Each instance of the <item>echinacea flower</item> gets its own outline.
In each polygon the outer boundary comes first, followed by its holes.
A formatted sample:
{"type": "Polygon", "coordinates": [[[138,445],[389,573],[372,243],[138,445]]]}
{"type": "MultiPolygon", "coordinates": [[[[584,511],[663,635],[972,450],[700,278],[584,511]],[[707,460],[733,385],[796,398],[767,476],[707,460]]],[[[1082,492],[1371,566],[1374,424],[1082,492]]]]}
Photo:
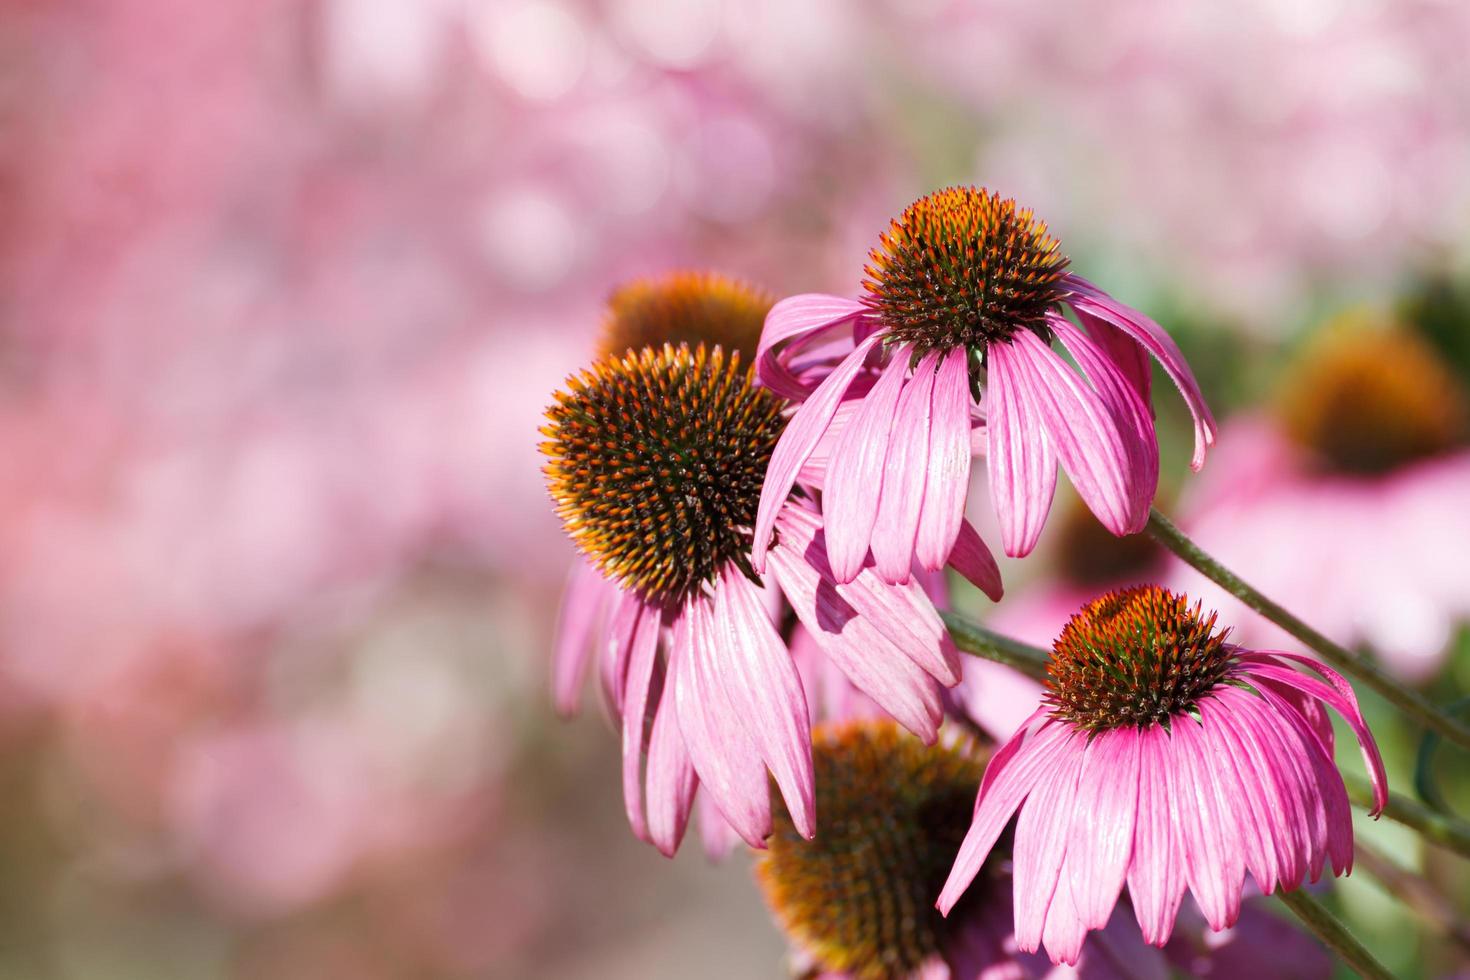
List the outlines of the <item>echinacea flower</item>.
{"type": "MultiPolygon", "coordinates": [[[[951,731],[928,747],[886,720],[857,720],[820,726],[813,735],[818,808],[825,823],[816,839],[806,840],[786,813],[776,813],[776,829],[755,870],[771,911],[793,945],[800,976],[862,980],[906,978],[1046,977],[1053,973],[1045,957],[1018,951],[1013,937],[1006,860],[999,853],[987,862],[983,887],[979,883],[947,919],[932,904],[967,827],[989,751],[966,736],[951,731]]],[[[1115,928],[1097,936],[1081,954],[1081,977],[1167,977],[1164,956],[1144,946],[1130,928],[1115,928]]]]}
{"type": "Polygon", "coordinates": [[[752,283],[708,270],[677,270],[657,276],[630,281],[617,287],[610,296],[598,348],[601,355],[618,355],[648,347],[677,346],[681,344],[715,346],[750,363],[757,348],[764,321],[776,298],[752,283]]]}
{"type": "Polygon", "coordinates": [[[756,574],[750,562],[751,529],[768,461],[785,424],[784,403],[719,348],[666,346],[604,359],[570,380],[549,411],[543,450],[549,488],[565,527],[597,572],[576,576],[565,599],[558,662],[567,688],[582,674],[592,637],[597,634],[604,693],[622,721],[624,791],[634,833],[671,854],[678,846],[700,783],[736,834],[756,847],[771,830],[768,768],[803,836],[813,834],[815,820],[809,718],[801,680],[770,611],[781,595],[823,651],[862,690],[907,727],[931,741],[943,714],[938,687],[958,681],[958,655],[920,584],[888,585],[869,571],[837,584],[827,562],[822,518],[794,495],[779,511],[767,578],[756,574]]]}
{"type": "Polygon", "coordinates": [[[1178,386],[1195,420],[1194,468],[1199,469],[1214,438],[1214,420],[1177,345],[1157,324],[1073,273],[1041,220],[991,191],[961,186],[940,191],[909,205],[871,252],[861,301],[811,293],[778,302],[766,320],[757,362],[762,383],[785,397],[803,400],[774,453],[755,529],[753,565],[759,571],[778,510],[805,463],[829,440],[823,505],[829,519],[829,554],[839,583],[859,573],[870,550],[879,572],[887,581],[906,581],[914,561],[929,570],[943,566],[960,532],[969,479],[973,428],[984,425],[974,444],[987,455],[990,486],[1007,555],[1024,556],[1034,548],[1051,504],[1059,463],[1082,498],[1113,534],[1138,533],[1146,521],[1158,481],[1158,449],[1150,402],[1150,354],[1178,386]],[[1075,369],[1051,346],[1059,339],[1075,369]],[[1065,307],[1076,315],[1080,328],[1062,314],[1065,307]]]}
{"type": "Polygon", "coordinates": [[[1387,802],[1383,764],[1348,684],[1336,673],[1303,655],[1236,648],[1197,605],[1153,585],[1104,594],[1071,619],[1055,643],[1047,702],[992,756],[977,797],[974,819],[937,904],[947,914],[961,900],[1014,814],[1015,931],[1019,949],[1033,951],[1043,942],[1053,961],[1075,963],[1087,932],[1108,923],[1125,882],[1145,941],[1158,945],[1167,942],[1187,886],[1212,930],[1230,927],[1238,915],[1246,871],[1265,894],[1317,881],[1329,860],[1334,874],[1349,872],[1354,854],[1351,815],[1343,779],[1334,767],[1332,731],[1324,708],[1330,706],[1345,718],[1360,743],[1375,790],[1375,815],[1387,802]]]}

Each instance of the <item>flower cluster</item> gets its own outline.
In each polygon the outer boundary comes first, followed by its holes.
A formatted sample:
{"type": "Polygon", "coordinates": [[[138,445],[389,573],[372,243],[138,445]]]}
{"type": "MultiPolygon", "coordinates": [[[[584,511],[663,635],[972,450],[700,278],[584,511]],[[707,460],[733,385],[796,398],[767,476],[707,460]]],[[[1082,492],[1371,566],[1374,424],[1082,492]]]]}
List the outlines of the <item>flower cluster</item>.
{"type": "Polygon", "coordinates": [[[1157,586],[1135,586],[1092,599],[1060,633],[1030,716],[994,751],[972,736],[987,682],[966,672],[940,612],[949,592],[939,573],[951,567],[997,602],[1004,594],[997,562],[966,515],[973,457],[982,455],[1005,552],[1024,557],[1038,543],[1061,467],[1102,528],[1124,537],[1145,527],[1161,469],[1151,401],[1152,359],[1172,378],[1194,419],[1196,470],[1215,438],[1215,423],[1181,351],[1158,325],[1071,271],[1056,239],[1033,213],[980,188],[938,191],[906,208],[871,250],[859,299],[807,294],[773,303],[760,289],[710,273],[682,273],[625,286],[612,296],[600,356],[556,395],[543,429],[546,482],[567,532],[583,554],[565,596],[555,667],[558,706],[575,711],[582,677],[595,665],[606,703],[622,725],[624,794],[633,832],[672,855],[699,799],[706,847],[721,854],[731,833],[763,852],[758,874],[776,915],[811,972],[850,976],[975,975],[994,966],[1030,975],[1027,956],[1044,946],[1052,961],[1103,971],[1169,942],[1187,890],[1213,931],[1236,924],[1247,870],[1265,895],[1351,869],[1353,844],[1346,789],[1334,766],[1326,706],[1344,716],[1363,748],[1380,810],[1386,801],[1381,760],[1348,685],[1328,668],[1295,654],[1244,650],[1200,606],[1157,586]],[[1138,931],[1130,934],[1117,913],[1125,884],[1138,931]]]}

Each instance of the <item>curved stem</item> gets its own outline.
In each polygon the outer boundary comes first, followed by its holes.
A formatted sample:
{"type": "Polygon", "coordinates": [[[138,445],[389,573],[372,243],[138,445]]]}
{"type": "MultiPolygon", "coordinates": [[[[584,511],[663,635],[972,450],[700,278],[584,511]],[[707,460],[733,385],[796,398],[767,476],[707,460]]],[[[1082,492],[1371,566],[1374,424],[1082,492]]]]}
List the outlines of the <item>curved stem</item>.
{"type": "Polygon", "coordinates": [[[1347,929],[1334,915],[1303,888],[1290,891],[1278,891],[1278,897],[1316,937],[1336,955],[1365,978],[1372,980],[1392,980],[1392,975],[1347,929]]]}
{"type": "Polygon", "coordinates": [[[1046,666],[1050,655],[1046,650],[991,631],[955,613],[941,611],[941,616],[957,648],[964,652],[1007,665],[1037,680],[1046,680],[1046,666]]]}
{"type": "MultiPolygon", "coordinates": [[[[1417,832],[1431,842],[1470,859],[1470,825],[1454,817],[1434,811],[1409,798],[1391,793],[1382,815],[1417,832]]],[[[1373,803],[1373,789],[1368,780],[1354,773],[1342,773],[1349,796],[1353,803],[1371,811],[1373,803]]]]}
{"type": "Polygon", "coordinates": [[[1282,628],[1317,653],[1324,661],[1360,680],[1410,717],[1459,746],[1470,749],[1470,727],[1444,714],[1420,694],[1400,684],[1375,666],[1343,648],[1264,595],[1206,553],[1157,509],[1151,509],[1146,530],[1154,539],[1251,608],[1282,628]]]}

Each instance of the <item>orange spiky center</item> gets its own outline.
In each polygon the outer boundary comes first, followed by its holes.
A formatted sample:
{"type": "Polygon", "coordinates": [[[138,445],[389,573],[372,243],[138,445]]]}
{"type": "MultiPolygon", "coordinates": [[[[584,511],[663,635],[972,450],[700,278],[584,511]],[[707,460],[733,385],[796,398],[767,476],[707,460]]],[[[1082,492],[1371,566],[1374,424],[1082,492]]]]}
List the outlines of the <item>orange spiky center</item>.
{"type": "Polygon", "coordinates": [[[1234,650],[1225,642],[1229,629],[1216,629],[1216,613],[1202,616],[1199,602],[1190,607],[1187,598],[1151,584],[1110,592],[1090,602],[1069,621],[1056,641],[1048,670],[1048,698],[1056,715],[1085,732],[1168,723],[1172,717],[1190,711],[1200,699],[1231,677],[1235,662],[1234,650]]]}
{"type": "Polygon", "coordinates": [[[602,355],[620,355],[630,350],[680,344],[717,346],[752,363],[766,315],[774,303],[774,297],[764,290],[745,282],[713,272],[679,271],[657,278],[634,281],[618,288],[610,298],[599,349],[602,355]]]}
{"type": "MultiPolygon", "coordinates": [[[[813,840],[804,840],[784,812],[776,816],[774,832],[755,870],[764,894],[781,927],[822,969],[869,980],[908,976],[944,949],[953,929],[966,919],[962,908],[944,917],[933,907],[969,825],[988,752],[966,738],[927,746],[892,722],[871,720],[824,725],[813,733],[813,752],[819,832],[813,840]]],[[[983,902],[985,889],[972,888],[967,895],[983,902]]]]}
{"type": "Polygon", "coordinates": [[[1447,451],[1463,443],[1470,434],[1470,392],[1429,343],[1407,329],[1354,314],[1325,329],[1303,349],[1282,390],[1278,405],[1284,428],[1294,441],[1313,452],[1327,469],[1361,475],[1380,474],[1447,451]]]}
{"type": "Polygon", "coordinates": [[[666,346],[603,359],[571,379],[549,410],[542,452],[549,459],[544,471],[559,515],[575,543],[605,574],[651,599],[677,604],[714,578],[731,562],[754,578],[748,559],[751,533],[767,464],[784,425],[781,400],[753,383],[752,370],[742,368],[737,354],[727,358],[719,347],[666,346]]]}
{"type": "Polygon", "coordinates": [[[865,302],[885,324],[890,344],[911,344],[918,357],[932,350],[946,351],[961,347],[981,354],[989,343],[1009,340],[1018,330],[1028,329],[1050,339],[1044,315],[1056,306],[1063,294],[1061,280],[1068,262],[1043,222],[1011,200],[976,187],[954,187],[935,192],[910,205],[882,236],[865,266],[865,302]]]}

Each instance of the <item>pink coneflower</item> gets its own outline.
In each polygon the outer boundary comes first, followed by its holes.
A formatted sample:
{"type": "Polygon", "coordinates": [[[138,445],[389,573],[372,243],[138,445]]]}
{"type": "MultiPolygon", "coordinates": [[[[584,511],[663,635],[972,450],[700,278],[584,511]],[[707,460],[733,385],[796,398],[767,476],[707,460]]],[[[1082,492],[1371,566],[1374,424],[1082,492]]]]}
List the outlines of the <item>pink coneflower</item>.
{"type": "Polygon", "coordinates": [[[1375,789],[1375,814],[1387,801],[1382,761],[1346,681],[1319,663],[1298,655],[1240,649],[1184,598],[1151,585],[1105,594],[1077,613],[1055,642],[1048,700],[994,756],[984,776],[970,828],[938,902],[946,914],[959,902],[1014,814],[1019,813],[1014,834],[1015,926],[1019,948],[1034,952],[1043,942],[1054,962],[1075,962],[1087,932],[1107,924],[1125,882],[1145,941],[1160,945],[1168,940],[1187,885],[1213,930],[1229,927],[1238,915],[1246,870],[1265,894],[1318,880],[1328,860],[1335,875],[1350,871],[1353,854],[1351,815],[1343,781],[1333,766],[1333,740],[1324,705],[1346,718],[1362,748],[1375,789]],[[1323,679],[1296,671],[1297,662],[1323,679]]]}
{"type": "Polygon", "coordinates": [[[1134,533],[1143,528],[1158,480],[1158,451],[1150,404],[1150,354],[1175,381],[1195,419],[1195,469],[1214,439],[1214,421],[1176,344],[1158,325],[1073,273],[1041,220],[994,193],[968,187],[940,191],[910,205],[872,249],[861,301],[810,293],[779,302],[766,320],[758,361],[761,381],[783,396],[803,400],[774,453],[755,529],[754,566],[761,570],[778,509],[807,461],[828,437],[824,509],[829,518],[829,552],[837,581],[847,581],[863,567],[870,548],[879,573],[888,581],[906,581],[915,558],[924,569],[943,566],[960,532],[969,478],[973,426],[984,419],[977,445],[987,454],[990,484],[1007,554],[1021,556],[1033,549],[1049,510],[1059,462],[1086,503],[1115,535],[1134,533]],[[1059,339],[1077,368],[1052,349],[1059,339]],[[1081,329],[1062,314],[1065,306],[1077,316],[1081,329]]]}
{"type": "MultiPolygon", "coordinates": [[[[1007,862],[1001,854],[986,863],[985,879],[948,918],[939,914],[932,903],[972,817],[973,800],[990,752],[966,736],[949,729],[939,742],[926,746],[887,720],[861,720],[821,725],[813,736],[818,808],[825,823],[816,839],[804,839],[787,814],[777,811],[775,831],[755,870],[771,911],[793,945],[797,975],[832,980],[887,980],[908,977],[1044,977],[1054,970],[1044,957],[1018,950],[1012,932],[1007,862]]],[[[1093,938],[1081,955],[1080,976],[1102,978],[1168,976],[1164,955],[1143,945],[1119,915],[1115,927],[1093,938]]]]}
{"type": "Polygon", "coordinates": [[[958,655],[918,582],[893,587],[867,571],[839,585],[827,564],[822,518],[801,499],[791,496],[774,521],[779,540],[769,553],[769,575],[763,579],[750,565],[751,530],[769,458],[785,424],[784,403],[718,348],[666,346],[602,360],[571,380],[548,413],[545,474],[566,529],[599,573],[575,575],[563,609],[563,693],[583,670],[588,640],[600,632],[600,666],[605,693],[622,719],[625,798],[633,830],[668,854],[677,848],[700,782],[739,837],[757,847],[772,828],[766,772],[769,768],[803,836],[815,829],[809,716],[801,680],[771,615],[776,589],[822,649],[856,685],[907,727],[932,741],[943,713],[938,687],[958,681],[958,655]],[[646,738],[648,758],[646,784],[641,770],[646,738]]]}

